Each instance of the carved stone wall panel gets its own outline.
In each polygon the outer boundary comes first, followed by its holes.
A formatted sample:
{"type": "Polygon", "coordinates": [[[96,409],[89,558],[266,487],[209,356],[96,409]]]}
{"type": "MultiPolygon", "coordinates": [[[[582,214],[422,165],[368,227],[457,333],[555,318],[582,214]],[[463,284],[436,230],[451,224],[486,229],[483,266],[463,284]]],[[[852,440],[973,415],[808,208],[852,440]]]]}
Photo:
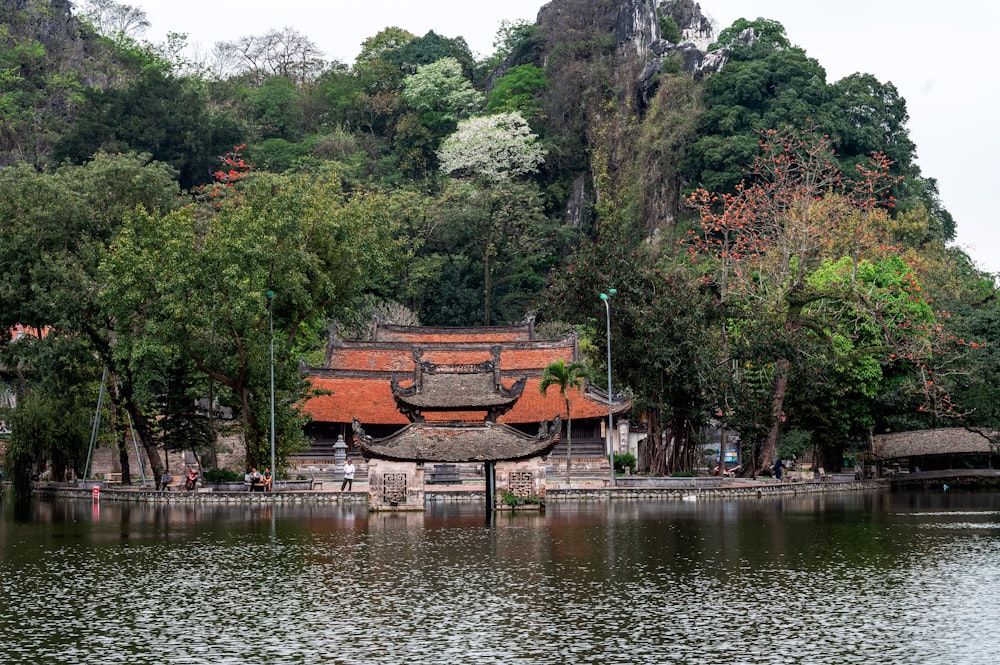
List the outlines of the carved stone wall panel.
{"type": "Polygon", "coordinates": [[[535,457],[526,460],[497,462],[495,466],[497,491],[505,490],[513,492],[520,496],[530,496],[544,498],[546,483],[546,465],[543,457],[535,457]]]}
{"type": "Polygon", "coordinates": [[[415,510],[420,511],[424,510],[424,468],[413,462],[399,462],[371,459],[368,466],[369,506],[370,510],[410,511],[415,510]]]}

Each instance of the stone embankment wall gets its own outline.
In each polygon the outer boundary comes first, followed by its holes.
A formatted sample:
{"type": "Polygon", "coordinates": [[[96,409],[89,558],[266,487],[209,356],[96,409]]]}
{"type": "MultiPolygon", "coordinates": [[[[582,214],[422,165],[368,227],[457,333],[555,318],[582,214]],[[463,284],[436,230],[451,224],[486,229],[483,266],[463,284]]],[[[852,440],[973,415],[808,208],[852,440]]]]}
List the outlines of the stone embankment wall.
{"type": "MultiPolygon", "coordinates": [[[[547,489],[546,503],[593,500],[608,501],[751,499],[802,494],[886,489],[890,486],[885,479],[863,481],[798,483],[758,483],[724,487],[632,487],[628,488],[584,487],[569,489],[547,489]]],[[[160,503],[247,504],[275,503],[282,504],[313,503],[369,503],[367,491],[351,492],[302,491],[263,493],[252,492],[170,491],[100,489],[100,501],[160,503]]],[[[424,505],[440,503],[483,503],[485,499],[484,489],[471,487],[467,489],[445,491],[429,490],[425,492],[424,505]]],[[[37,488],[38,495],[49,498],[68,498],[83,499],[92,497],[92,489],[51,486],[37,488]]]]}
{"type": "MultiPolygon", "coordinates": [[[[100,489],[99,501],[108,501],[138,503],[162,503],[241,504],[266,504],[270,503],[289,504],[333,503],[367,503],[367,494],[363,492],[334,492],[312,491],[290,492],[251,492],[177,491],[161,492],[153,490],[128,490],[100,489]]],[[[38,495],[45,498],[93,498],[92,489],[84,489],[64,487],[42,487],[35,490],[38,495]]]]}
{"type": "Polygon", "coordinates": [[[548,490],[546,497],[547,502],[566,500],[607,500],[609,497],[614,500],[662,500],[667,499],[684,500],[757,498],[801,494],[865,490],[874,489],[885,489],[890,486],[886,480],[877,480],[841,482],[753,483],[745,483],[735,486],[700,486],[696,483],[690,483],[680,486],[610,488],[584,487],[569,489],[548,490]]]}

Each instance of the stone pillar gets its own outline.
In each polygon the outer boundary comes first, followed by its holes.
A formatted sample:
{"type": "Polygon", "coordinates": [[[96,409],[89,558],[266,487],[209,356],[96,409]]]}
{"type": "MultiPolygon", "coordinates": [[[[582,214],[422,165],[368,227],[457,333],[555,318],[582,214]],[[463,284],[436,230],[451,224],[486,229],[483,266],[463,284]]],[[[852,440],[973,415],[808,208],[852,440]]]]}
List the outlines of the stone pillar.
{"type": "Polygon", "coordinates": [[[335,470],[334,471],[334,482],[340,482],[343,480],[343,471],[346,459],[346,455],[347,445],[342,434],[337,436],[339,437],[333,445],[334,451],[335,470]]]}

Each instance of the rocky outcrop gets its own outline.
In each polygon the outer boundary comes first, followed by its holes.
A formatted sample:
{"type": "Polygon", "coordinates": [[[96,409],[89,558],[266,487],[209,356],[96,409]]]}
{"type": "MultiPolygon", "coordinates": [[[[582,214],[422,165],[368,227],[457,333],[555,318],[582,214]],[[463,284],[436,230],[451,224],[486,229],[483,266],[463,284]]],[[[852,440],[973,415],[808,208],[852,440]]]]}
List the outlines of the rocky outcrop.
{"type": "Polygon", "coordinates": [[[646,62],[639,77],[639,95],[642,102],[647,102],[655,91],[657,76],[668,62],[697,78],[719,70],[727,61],[728,51],[724,49],[705,53],[715,33],[712,23],[695,0],[604,0],[581,2],[577,0],[556,0],[544,6],[539,13],[537,22],[552,34],[569,36],[581,32],[584,23],[592,31],[599,33],[613,33],[616,51],[624,58],[637,58],[646,62]],[[668,42],[661,33],[661,17],[670,17],[681,31],[681,38],[678,43],[668,42]]]}
{"type": "Polygon", "coordinates": [[[49,0],[45,3],[34,0],[5,0],[0,7],[0,24],[6,26],[9,35],[16,38],[29,38],[38,41],[47,47],[51,47],[77,38],[78,24],[72,13],[72,3],[68,0],[49,0]]]}
{"type": "Polygon", "coordinates": [[[702,50],[706,50],[714,36],[715,31],[711,21],[703,14],[699,3],[692,0],[661,0],[660,5],[661,11],[672,18],[681,30],[684,42],[691,42],[702,50]]]}
{"type": "Polygon", "coordinates": [[[616,43],[619,49],[641,56],[649,50],[653,43],[659,40],[659,11],[656,5],[656,0],[620,0],[615,28],[616,43]]]}
{"type": "Polygon", "coordinates": [[[686,72],[696,78],[718,71],[728,59],[728,49],[721,49],[707,53],[706,50],[715,35],[711,21],[702,13],[700,4],[691,0],[658,0],[657,10],[660,15],[669,16],[681,30],[682,40],[676,44],[663,39],[659,32],[659,22],[657,21],[656,36],[649,46],[650,59],[640,75],[639,86],[640,101],[648,103],[655,91],[657,76],[663,69],[666,62],[675,60],[680,71],[686,72]]]}

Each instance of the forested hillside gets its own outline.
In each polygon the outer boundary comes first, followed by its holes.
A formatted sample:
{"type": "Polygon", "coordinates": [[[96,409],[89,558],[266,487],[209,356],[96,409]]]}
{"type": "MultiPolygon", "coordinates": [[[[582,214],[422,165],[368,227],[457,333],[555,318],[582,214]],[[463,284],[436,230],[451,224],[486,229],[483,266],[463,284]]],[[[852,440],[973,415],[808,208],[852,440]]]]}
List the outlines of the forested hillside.
{"type": "Polygon", "coordinates": [[[536,317],[542,330],[577,329],[596,373],[604,371],[604,290],[618,289],[611,303],[614,382],[634,392],[634,418],[650,427],[639,468],[659,473],[691,469],[704,427],[715,422],[740,432],[747,474],[767,467],[775,456],[813,450],[835,469],[846,451],[865,450],[871,433],[942,425],[997,426],[996,288],[961,251],[947,246],[957,224],[938,200],[936,182],[918,168],[904,98],[875,71],[832,81],[775,19],[741,19],[716,34],[691,0],[553,0],[532,24],[505,24],[491,57],[477,61],[461,36],[417,35],[392,25],[367,39],[354,63],[326,62],[307,36],[287,28],[218,45],[202,62],[189,59],[181,35],[162,45],[142,41],[143,12],[111,1],[10,0],[0,8],[0,258],[0,331],[22,324],[50,334],[3,344],[2,362],[17,400],[4,417],[12,426],[7,465],[26,477],[43,461],[82,472],[89,416],[103,369],[112,377],[111,401],[120,433],[130,418],[160,474],[158,449],[195,447],[211,461],[217,434],[209,414],[189,408],[195,398],[232,408],[240,417],[252,465],[265,458],[271,324],[274,328],[280,456],[303,446],[299,363],[320,360],[327,335],[364,336],[372,314],[399,323],[489,326],[536,317]]]}

